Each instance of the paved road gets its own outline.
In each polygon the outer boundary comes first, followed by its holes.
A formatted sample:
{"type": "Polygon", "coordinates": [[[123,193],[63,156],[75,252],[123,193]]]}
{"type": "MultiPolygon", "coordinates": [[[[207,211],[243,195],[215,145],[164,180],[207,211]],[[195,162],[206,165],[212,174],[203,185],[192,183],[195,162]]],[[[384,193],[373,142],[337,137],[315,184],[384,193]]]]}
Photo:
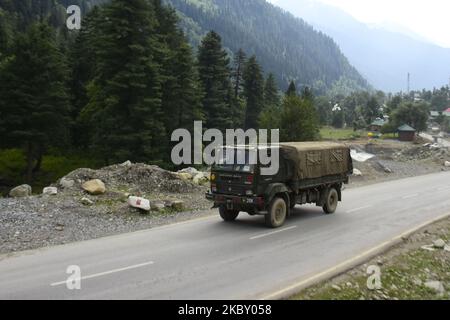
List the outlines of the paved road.
{"type": "Polygon", "coordinates": [[[450,211],[450,173],[447,172],[363,187],[344,191],[344,201],[335,215],[324,215],[320,208],[309,206],[296,208],[295,213],[284,228],[276,230],[265,229],[262,217],[251,217],[244,215],[234,224],[223,223],[217,216],[140,232],[39,250],[0,258],[0,299],[218,299],[234,299],[261,298],[277,290],[334,266],[407,230],[450,211]],[[66,269],[70,265],[81,266],[81,290],[68,290],[65,282],[67,278],[66,269]]]}

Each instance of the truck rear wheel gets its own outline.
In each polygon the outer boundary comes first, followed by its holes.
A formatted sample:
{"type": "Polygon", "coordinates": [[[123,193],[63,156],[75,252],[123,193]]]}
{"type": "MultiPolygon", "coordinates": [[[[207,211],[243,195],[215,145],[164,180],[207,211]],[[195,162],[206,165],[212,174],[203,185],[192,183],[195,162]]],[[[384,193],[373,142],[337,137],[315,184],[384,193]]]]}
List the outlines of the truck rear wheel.
{"type": "Polygon", "coordinates": [[[239,214],[239,211],[235,210],[231,210],[227,209],[224,207],[220,207],[219,210],[220,215],[223,220],[227,222],[231,222],[236,220],[239,214]]]}
{"type": "Polygon", "coordinates": [[[336,211],[339,199],[338,193],[336,189],[334,188],[330,188],[327,192],[325,201],[325,205],[323,207],[324,212],[327,214],[332,214],[336,211]]]}
{"type": "Polygon", "coordinates": [[[271,204],[269,209],[269,213],[265,216],[265,222],[268,227],[275,228],[281,227],[285,223],[287,215],[287,205],[284,199],[279,197],[275,197],[277,198],[274,198],[271,204]]]}

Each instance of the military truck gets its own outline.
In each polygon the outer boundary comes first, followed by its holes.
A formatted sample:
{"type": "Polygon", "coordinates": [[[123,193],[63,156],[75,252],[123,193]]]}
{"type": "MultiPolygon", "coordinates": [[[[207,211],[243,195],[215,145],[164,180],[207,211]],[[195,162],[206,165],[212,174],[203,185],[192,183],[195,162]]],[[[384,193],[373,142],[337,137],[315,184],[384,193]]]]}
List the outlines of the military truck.
{"type": "MultiPolygon", "coordinates": [[[[295,205],[314,204],[323,208],[325,214],[331,214],[335,212],[339,201],[342,201],[342,190],[343,184],[347,184],[353,171],[353,165],[349,147],[341,144],[329,142],[307,142],[303,143],[282,143],[277,147],[279,152],[279,169],[277,173],[269,176],[261,174],[263,166],[259,164],[253,165],[249,164],[239,165],[226,163],[214,165],[211,172],[211,189],[205,197],[214,202],[214,208],[218,208],[220,215],[224,221],[230,222],[235,220],[241,212],[246,212],[251,215],[264,215],[266,226],[273,228],[282,227],[295,205]]],[[[247,152],[256,151],[251,149],[260,147],[245,146],[247,152]]],[[[273,154],[273,147],[265,151],[273,154]]]]}

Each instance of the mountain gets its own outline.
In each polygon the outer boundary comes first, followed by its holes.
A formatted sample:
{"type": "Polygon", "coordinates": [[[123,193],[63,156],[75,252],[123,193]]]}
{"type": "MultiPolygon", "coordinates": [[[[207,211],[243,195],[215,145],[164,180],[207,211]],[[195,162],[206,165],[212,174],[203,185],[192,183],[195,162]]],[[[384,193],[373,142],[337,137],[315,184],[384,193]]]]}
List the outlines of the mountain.
{"type": "MultiPolygon", "coordinates": [[[[307,0],[278,0],[277,5],[310,23],[318,29],[333,37],[349,60],[376,88],[388,91],[405,91],[407,87],[407,74],[411,73],[411,89],[416,89],[440,87],[448,83],[450,72],[450,49],[443,48],[416,37],[405,34],[409,32],[394,32],[379,28],[374,28],[362,23],[338,8],[315,1],[307,0]]],[[[393,26],[388,26],[387,29],[394,30],[393,26]]]]}
{"type": "MultiPolygon", "coordinates": [[[[180,17],[180,24],[195,49],[209,30],[214,30],[221,35],[224,45],[231,56],[241,48],[250,56],[255,55],[266,73],[273,72],[280,87],[285,90],[291,80],[295,80],[298,87],[307,86],[313,87],[319,94],[331,90],[336,93],[348,93],[355,90],[370,88],[368,83],[348,61],[331,37],[315,30],[310,25],[264,0],[163,0],[177,10],[180,17]]],[[[13,34],[15,29],[22,30],[31,22],[46,17],[53,26],[61,28],[62,32],[66,32],[65,26],[65,7],[73,4],[80,5],[84,13],[95,5],[109,0],[42,0],[28,1],[0,0],[0,16],[9,17],[9,33],[13,34]]],[[[0,22],[0,43],[3,29],[0,22]]]]}
{"type": "Polygon", "coordinates": [[[315,30],[305,22],[263,0],[166,0],[179,12],[182,26],[195,48],[209,30],[214,30],[222,36],[224,45],[232,54],[242,47],[248,56],[255,54],[266,72],[274,73],[280,86],[285,90],[290,80],[295,80],[299,86],[313,86],[317,91],[322,92],[332,89],[346,93],[352,90],[369,88],[368,83],[348,61],[334,41],[324,34],[315,30]]]}

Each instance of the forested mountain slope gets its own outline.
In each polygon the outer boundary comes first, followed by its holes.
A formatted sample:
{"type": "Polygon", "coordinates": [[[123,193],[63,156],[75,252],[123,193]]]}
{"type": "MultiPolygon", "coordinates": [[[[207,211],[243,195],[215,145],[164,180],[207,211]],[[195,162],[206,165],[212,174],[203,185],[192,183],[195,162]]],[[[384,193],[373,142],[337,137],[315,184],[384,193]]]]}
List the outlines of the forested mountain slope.
{"type": "MultiPolygon", "coordinates": [[[[323,93],[328,90],[338,91],[344,93],[360,88],[367,89],[367,83],[354,67],[353,68],[332,39],[324,34],[315,30],[303,21],[263,0],[165,0],[179,12],[180,23],[195,49],[202,38],[209,30],[214,30],[220,34],[227,49],[231,56],[241,47],[249,56],[255,54],[266,72],[273,72],[281,88],[285,89],[291,79],[299,86],[313,86],[317,92],[323,93]]],[[[66,14],[65,10],[67,6],[75,4],[80,6],[84,12],[88,12],[94,5],[101,4],[109,0],[44,0],[24,1],[0,0],[0,50],[16,30],[23,31],[31,22],[46,18],[53,27],[60,27],[65,25],[66,14]]],[[[67,32],[64,27],[61,32],[67,32]]]]}
{"type": "Polygon", "coordinates": [[[287,87],[289,80],[295,80],[299,86],[312,86],[317,90],[321,92],[332,88],[344,91],[360,88],[367,89],[368,85],[356,69],[351,66],[346,58],[332,39],[324,34],[315,30],[305,22],[263,0],[165,0],[178,10],[182,19],[181,24],[194,46],[198,44],[202,36],[209,30],[216,30],[222,37],[225,45],[231,52],[235,52],[241,47],[250,55],[255,54],[260,61],[265,71],[274,73],[279,83],[283,88],[287,87]]]}

